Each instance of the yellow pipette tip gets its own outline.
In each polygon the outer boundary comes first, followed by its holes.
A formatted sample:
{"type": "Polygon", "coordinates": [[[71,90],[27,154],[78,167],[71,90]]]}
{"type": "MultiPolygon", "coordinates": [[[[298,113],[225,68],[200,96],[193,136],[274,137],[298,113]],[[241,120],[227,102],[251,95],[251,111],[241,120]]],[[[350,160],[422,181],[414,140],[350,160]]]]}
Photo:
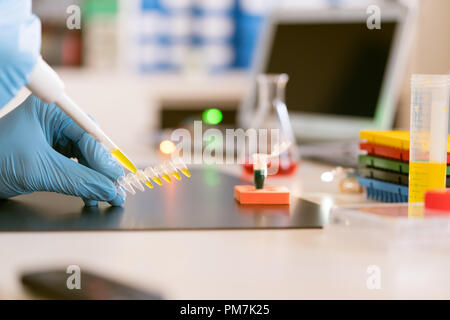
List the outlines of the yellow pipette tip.
{"type": "Polygon", "coordinates": [[[191,176],[191,174],[187,168],[183,168],[182,170],[181,168],[181,172],[187,177],[190,178],[191,176]]]}
{"type": "Polygon", "coordinates": [[[151,189],[153,189],[154,188],[151,182],[149,181],[145,181],[145,185],[151,189]]]}
{"type": "Polygon", "coordinates": [[[130,171],[134,173],[138,172],[137,171],[137,169],[135,165],[118,149],[114,149],[109,152],[116,158],[116,160],[120,163],[130,171]]]}

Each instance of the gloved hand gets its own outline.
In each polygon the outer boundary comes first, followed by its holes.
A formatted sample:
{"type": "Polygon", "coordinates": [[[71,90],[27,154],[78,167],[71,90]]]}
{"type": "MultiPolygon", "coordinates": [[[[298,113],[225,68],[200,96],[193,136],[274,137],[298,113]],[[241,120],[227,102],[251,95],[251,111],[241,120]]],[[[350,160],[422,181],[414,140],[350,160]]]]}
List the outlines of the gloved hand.
{"type": "Polygon", "coordinates": [[[98,201],[107,201],[113,205],[121,205],[124,201],[125,194],[120,192],[112,182],[124,174],[123,170],[106,149],[82,129],[58,107],[54,104],[48,104],[31,94],[20,106],[0,119],[0,198],[7,198],[36,191],[49,191],[82,197],[88,207],[97,205],[98,201]],[[78,158],[78,163],[70,159],[78,158]]]}
{"type": "Polygon", "coordinates": [[[33,69],[40,54],[41,36],[41,28],[39,19],[31,13],[31,0],[0,0],[0,108],[6,105],[28,81],[29,76],[33,69]]]}

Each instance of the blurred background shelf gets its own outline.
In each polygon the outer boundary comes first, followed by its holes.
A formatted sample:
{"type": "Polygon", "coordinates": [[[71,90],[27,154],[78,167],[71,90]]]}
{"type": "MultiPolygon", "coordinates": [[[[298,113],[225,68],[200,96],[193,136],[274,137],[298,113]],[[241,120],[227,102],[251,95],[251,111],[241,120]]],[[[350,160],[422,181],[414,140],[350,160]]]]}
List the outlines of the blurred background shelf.
{"type": "Polygon", "coordinates": [[[56,2],[51,0],[35,0],[33,4],[33,10],[41,19],[43,27],[43,53],[51,65],[74,66],[87,66],[97,68],[110,68],[123,67],[140,73],[171,72],[195,69],[205,72],[221,72],[236,68],[246,69],[250,66],[257,39],[266,13],[271,5],[270,1],[246,0],[224,0],[204,1],[182,0],[65,0],[56,2]],[[73,28],[77,9],[81,13],[80,28],[73,28]]]}

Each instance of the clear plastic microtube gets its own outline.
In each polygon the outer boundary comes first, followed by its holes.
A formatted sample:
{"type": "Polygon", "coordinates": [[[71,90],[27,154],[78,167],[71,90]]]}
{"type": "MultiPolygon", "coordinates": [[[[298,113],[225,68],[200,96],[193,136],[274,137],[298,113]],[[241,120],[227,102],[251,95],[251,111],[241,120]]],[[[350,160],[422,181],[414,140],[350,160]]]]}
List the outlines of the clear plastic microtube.
{"type": "Polygon", "coordinates": [[[423,203],[425,193],[427,190],[446,188],[447,147],[448,125],[450,79],[448,75],[416,75],[412,75],[411,84],[411,107],[410,130],[410,152],[409,175],[409,203],[413,205],[423,203]]]}
{"type": "Polygon", "coordinates": [[[182,160],[178,158],[179,159],[175,159],[172,163],[176,168],[182,172],[185,176],[189,178],[191,177],[191,173],[189,171],[187,167],[182,160]]]}
{"type": "Polygon", "coordinates": [[[174,165],[172,162],[167,162],[165,165],[166,171],[177,180],[181,180],[181,176],[178,170],[174,165]]]}
{"type": "Polygon", "coordinates": [[[180,172],[184,174],[186,177],[190,177],[191,175],[188,169],[181,159],[177,159],[154,167],[150,166],[142,170],[136,170],[136,173],[129,173],[126,175],[119,178],[117,182],[120,192],[127,192],[132,194],[136,194],[135,188],[141,191],[145,191],[145,185],[152,190],[154,187],[154,183],[162,187],[164,181],[171,184],[173,176],[177,180],[181,180],[180,172]]]}

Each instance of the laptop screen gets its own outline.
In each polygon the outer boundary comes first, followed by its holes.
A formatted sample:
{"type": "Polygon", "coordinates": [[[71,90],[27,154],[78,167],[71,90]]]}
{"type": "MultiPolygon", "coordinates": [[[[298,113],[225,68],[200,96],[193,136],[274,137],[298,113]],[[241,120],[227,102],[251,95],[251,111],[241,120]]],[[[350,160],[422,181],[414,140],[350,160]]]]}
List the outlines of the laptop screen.
{"type": "Polygon", "coordinates": [[[289,73],[289,80],[286,91],[286,102],[290,111],[297,111],[315,114],[321,114],[373,118],[375,114],[383,79],[385,73],[397,23],[393,21],[382,22],[381,29],[368,29],[365,22],[327,23],[281,23],[276,26],[272,44],[268,57],[265,72],[270,73],[289,73]]]}

